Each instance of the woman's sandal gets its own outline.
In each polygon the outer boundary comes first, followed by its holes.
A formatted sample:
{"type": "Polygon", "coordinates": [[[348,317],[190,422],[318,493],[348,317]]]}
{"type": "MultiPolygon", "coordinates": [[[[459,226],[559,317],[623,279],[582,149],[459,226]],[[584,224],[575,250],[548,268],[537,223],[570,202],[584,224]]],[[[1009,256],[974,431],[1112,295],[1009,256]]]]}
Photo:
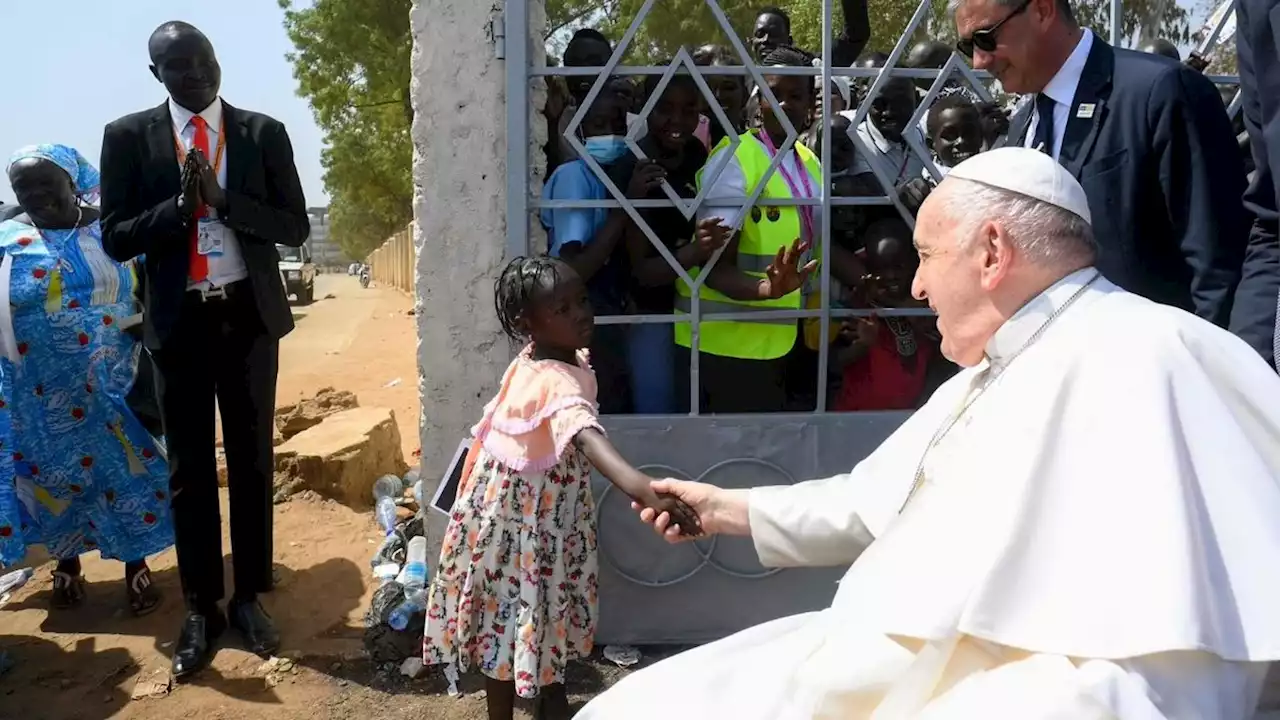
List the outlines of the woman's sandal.
{"type": "Polygon", "coordinates": [[[138,570],[131,574],[126,574],[126,583],[127,595],[131,612],[136,617],[140,617],[150,614],[160,605],[161,595],[155,587],[149,568],[145,565],[138,570]]]}
{"type": "Polygon", "coordinates": [[[86,582],[82,574],[73,575],[56,569],[53,573],[53,584],[51,606],[57,610],[64,610],[77,606],[83,602],[86,594],[85,589],[86,582]]]}

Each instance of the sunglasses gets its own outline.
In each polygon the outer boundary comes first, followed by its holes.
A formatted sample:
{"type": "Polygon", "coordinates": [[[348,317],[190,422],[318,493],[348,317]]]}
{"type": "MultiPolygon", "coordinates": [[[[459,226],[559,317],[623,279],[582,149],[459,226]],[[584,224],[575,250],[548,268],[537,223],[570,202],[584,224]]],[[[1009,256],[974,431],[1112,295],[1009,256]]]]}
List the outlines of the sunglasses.
{"type": "Polygon", "coordinates": [[[966,57],[972,58],[975,48],[987,52],[994,52],[997,46],[998,32],[1009,20],[1023,12],[1029,7],[1031,0],[1023,0],[1020,5],[1011,12],[1003,19],[991,27],[975,31],[969,38],[962,38],[956,42],[956,49],[966,57]]]}

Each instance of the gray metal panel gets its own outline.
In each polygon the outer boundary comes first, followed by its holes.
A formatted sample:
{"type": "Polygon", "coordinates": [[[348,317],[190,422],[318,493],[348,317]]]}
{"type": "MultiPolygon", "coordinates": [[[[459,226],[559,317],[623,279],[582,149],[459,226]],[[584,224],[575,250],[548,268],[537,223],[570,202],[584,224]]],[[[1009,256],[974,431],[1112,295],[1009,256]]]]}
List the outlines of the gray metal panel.
{"type": "Polygon", "coordinates": [[[508,0],[505,4],[504,33],[504,52],[506,64],[505,100],[507,111],[506,134],[507,150],[506,219],[507,227],[506,250],[507,260],[528,253],[528,214],[527,207],[529,179],[529,124],[530,110],[528,70],[530,64],[529,51],[529,30],[527,12],[527,0],[508,0]]]}
{"type": "MultiPolygon", "coordinates": [[[[778,617],[820,609],[828,606],[844,568],[767,570],[759,564],[749,540],[730,537],[671,547],[638,520],[624,497],[597,474],[592,485],[598,504],[600,576],[600,621],[596,636],[597,643],[652,644],[707,642],[778,617]]],[[[623,455],[649,474],[702,480],[721,487],[738,488],[792,483],[847,472],[892,433],[910,413],[902,412],[749,416],[609,417],[604,421],[611,440],[623,455]]]]}

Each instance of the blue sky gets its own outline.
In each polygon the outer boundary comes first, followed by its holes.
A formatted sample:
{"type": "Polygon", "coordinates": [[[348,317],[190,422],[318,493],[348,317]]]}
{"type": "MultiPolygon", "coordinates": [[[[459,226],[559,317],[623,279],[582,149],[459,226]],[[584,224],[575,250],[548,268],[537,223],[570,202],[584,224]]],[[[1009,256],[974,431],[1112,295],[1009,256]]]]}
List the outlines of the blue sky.
{"type": "MultiPolygon", "coordinates": [[[[222,95],[230,104],[265,113],[287,124],[309,206],[326,205],[320,160],[323,139],[307,102],[299,97],[286,54],[293,48],[282,27],[283,13],[274,0],[0,0],[2,23],[8,31],[0,44],[0,93],[4,98],[0,118],[0,165],[7,164],[8,154],[22,146],[45,141],[72,145],[97,164],[104,125],[122,115],[160,104],[166,97],[163,87],[148,72],[147,39],[155,27],[167,20],[185,20],[202,29],[212,40],[223,70],[222,95]]],[[[7,178],[0,172],[0,201],[14,202],[7,178]]]]}

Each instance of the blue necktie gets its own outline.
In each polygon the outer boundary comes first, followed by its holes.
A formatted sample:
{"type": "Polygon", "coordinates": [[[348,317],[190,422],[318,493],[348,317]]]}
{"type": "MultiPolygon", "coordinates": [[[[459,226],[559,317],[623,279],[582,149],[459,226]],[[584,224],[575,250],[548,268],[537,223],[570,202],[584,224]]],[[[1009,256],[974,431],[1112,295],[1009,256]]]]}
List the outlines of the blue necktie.
{"type": "Polygon", "coordinates": [[[1054,126],[1053,118],[1056,102],[1046,94],[1041,93],[1036,96],[1036,106],[1038,121],[1031,148],[1038,149],[1052,157],[1054,148],[1054,126]]]}

